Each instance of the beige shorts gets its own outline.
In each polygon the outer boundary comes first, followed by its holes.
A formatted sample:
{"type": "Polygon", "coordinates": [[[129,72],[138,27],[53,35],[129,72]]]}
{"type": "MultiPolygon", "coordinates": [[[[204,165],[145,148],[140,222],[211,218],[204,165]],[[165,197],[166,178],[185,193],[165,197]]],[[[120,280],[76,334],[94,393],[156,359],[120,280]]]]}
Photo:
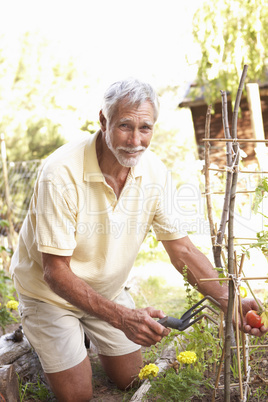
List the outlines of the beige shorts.
{"type": "MultiPolygon", "coordinates": [[[[84,342],[84,332],[96,347],[99,354],[110,356],[118,356],[127,354],[138,350],[141,347],[129,340],[122,331],[115,328],[106,322],[80,311],[71,311],[19,294],[19,309],[22,324],[25,335],[38,355],[43,368],[45,372],[50,373],[62,371],[70,368],[82,362],[88,354],[84,342]]],[[[135,308],[134,302],[128,292],[124,290],[114,301],[129,308],[135,308]]]]}

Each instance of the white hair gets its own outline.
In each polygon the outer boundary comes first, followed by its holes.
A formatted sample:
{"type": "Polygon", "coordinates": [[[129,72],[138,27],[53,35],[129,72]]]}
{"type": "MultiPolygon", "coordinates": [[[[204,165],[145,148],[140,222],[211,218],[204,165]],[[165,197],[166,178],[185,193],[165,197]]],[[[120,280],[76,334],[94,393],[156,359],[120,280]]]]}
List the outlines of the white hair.
{"type": "Polygon", "coordinates": [[[102,112],[105,117],[108,121],[111,121],[116,107],[123,99],[127,105],[134,106],[138,106],[147,101],[151,103],[154,111],[154,118],[156,122],[159,112],[159,102],[158,97],[155,91],[150,84],[143,82],[133,78],[128,78],[128,79],[116,82],[111,85],[106,91],[104,95],[102,107],[102,112]]]}

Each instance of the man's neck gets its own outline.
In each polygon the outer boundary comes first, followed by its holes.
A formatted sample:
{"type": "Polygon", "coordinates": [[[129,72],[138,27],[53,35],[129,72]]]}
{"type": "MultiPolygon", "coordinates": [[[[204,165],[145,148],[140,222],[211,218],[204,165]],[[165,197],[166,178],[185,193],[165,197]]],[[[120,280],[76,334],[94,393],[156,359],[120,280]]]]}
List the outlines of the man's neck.
{"type": "Polygon", "coordinates": [[[107,183],[113,188],[118,198],[123,188],[127,178],[130,168],[122,166],[117,160],[116,158],[108,147],[105,140],[103,133],[100,133],[97,139],[96,144],[96,148],[98,163],[107,183]]]}

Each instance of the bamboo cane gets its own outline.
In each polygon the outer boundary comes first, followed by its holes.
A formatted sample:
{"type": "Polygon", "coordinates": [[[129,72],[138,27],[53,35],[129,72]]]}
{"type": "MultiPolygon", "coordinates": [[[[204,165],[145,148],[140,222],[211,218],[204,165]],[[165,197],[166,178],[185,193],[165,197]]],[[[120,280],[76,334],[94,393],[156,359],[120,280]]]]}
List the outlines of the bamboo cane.
{"type": "Polygon", "coordinates": [[[255,143],[256,142],[262,142],[267,143],[268,141],[267,139],[260,140],[254,139],[239,139],[235,138],[231,139],[217,138],[211,138],[208,140],[204,138],[201,140],[204,142],[208,141],[213,142],[217,141],[222,142],[242,143],[249,142],[249,143],[251,142],[255,143]]]}
{"type": "MultiPolygon", "coordinates": [[[[230,277],[225,277],[227,278],[202,278],[201,277],[200,282],[205,282],[220,281],[230,281],[234,280],[230,277]]],[[[243,277],[240,279],[244,281],[253,280],[268,280],[268,276],[264,277],[243,277]]]]}
{"type": "Polygon", "coordinates": [[[237,353],[237,358],[238,370],[239,382],[240,396],[242,400],[243,398],[243,389],[242,380],[241,369],[240,352],[239,343],[240,345],[239,332],[239,310],[238,312],[239,307],[238,296],[236,292],[235,294],[235,300],[234,304],[235,308],[235,313],[236,331],[236,339],[237,349],[236,347],[237,353]]]}
{"type": "MultiPolygon", "coordinates": [[[[209,151],[209,144],[207,141],[205,144],[205,171],[204,169],[205,177],[205,183],[206,201],[207,205],[208,217],[210,228],[211,239],[212,243],[212,248],[215,244],[215,226],[214,226],[212,210],[213,210],[212,205],[211,197],[209,193],[210,189],[209,164],[210,166],[209,151]]],[[[210,137],[210,131],[211,111],[212,105],[209,105],[208,108],[206,117],[205,132],[205,137],[208,138],[210,137]]]]}
{"type": "Polygon", "coordinates": [[[215,388],[213,393],[212,402],[215,402],[216,392],[218,388],[220,388],[218,384],[219,382],[221,372],[224,360],[225,354],[225,349],[223,348],[221,357],[219,366],[215,382],[215,388]]]}
{"type": "MultiPolygon", "coordinates": [[[[256,174],[254,173],[259,174],[267,174],[268,172],[268,171],[251,171],[239,170],[239,173],[243,173],[247,174],[245,173],[256,174]]],[[[209,167],[208,170],[212,171],[225,172],[229,169],[225,168],[213,168],[209,167]]]]}
{"type": "MultiPolygon", "coordinates": [[[[214,246],[213,249],[214,259],[216,267],[222,267],[221,254],[221,248],[225,232],[228,214],[228,211],[230,199],[230,193],[233,171],[229,169],[227,173],[225,187],[225,193],[223,206],[220,225],[218,230],[217,235],[216,243],[217,247],[214,246]]],[[[222,118],[224,130],[224,134],[226,139],[230,138],[230,134],[228,122],[227,100],[227,96],[225,91],[221,91],[222,101],[222,118]]],[[[227,165],[231,169],[232,162],[232,146],[229,142],[226,145],[226,158],[227,165]]]]}
{"type": "MultiPolygon", "coordinates": [[[[246,357],[246,349],[245,345],[246,343],[245,334],[242,330],[242,340],[243,356],[244,368],[244,372],[245,378],[247,375],[247,367],[248,365],[246,357]]],[[[241,257],[238,275],[240,276],[242,272],[243,267],[245,258],[245,253],[243,253],[241,257]]],[[[238,301],[239,303],[239,309],[241,320],[242,320],[243,315],[242,306],[241,295],[239,291],[238,301]]],[[[242,326],[242,323],[241,324],[242,326]]]]}
{"type": "MultiPolygon", "coordinates": [[[[229,280],[229,291],[227,312],[226,319],[226,323],[225,352],[226,350],[224,385],[224,402],[230,402],[230,379],[231,375],[230,371],[231,359],[231,342],[232,320],[232,316],[234,301],[234,282],[229,280]]],[[[228,228],[228,272],[230,276],[234,274],[234,225],[234,212],[236,189],[238,174],[238,168],[233,174],[232,179],[231,194],[230,198],[228,228]]],[[[240,102],[247,71],[247,66],[245,65],[242,73],[236,98],[232,120],[232,138],[237,139],[237,120],[240,102]]],[[[239,151],[237,144],[233,144],[234,159],[233,165],[238,167],[239,163],[239,151]]]]}

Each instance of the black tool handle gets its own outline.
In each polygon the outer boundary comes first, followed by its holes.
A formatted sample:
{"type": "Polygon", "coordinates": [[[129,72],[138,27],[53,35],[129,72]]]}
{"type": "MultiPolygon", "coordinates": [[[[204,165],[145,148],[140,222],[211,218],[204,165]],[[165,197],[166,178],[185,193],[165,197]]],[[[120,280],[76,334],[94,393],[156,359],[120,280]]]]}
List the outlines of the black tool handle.
{"type": "Polygon", "coordinates": [[[180,330],[179,329],[182,323],[182,320],[173,317],[167,316],[163,318],[159,320],[158,319],[158,324],[159,323],[164,326],[167,327],[180,330]]]}

